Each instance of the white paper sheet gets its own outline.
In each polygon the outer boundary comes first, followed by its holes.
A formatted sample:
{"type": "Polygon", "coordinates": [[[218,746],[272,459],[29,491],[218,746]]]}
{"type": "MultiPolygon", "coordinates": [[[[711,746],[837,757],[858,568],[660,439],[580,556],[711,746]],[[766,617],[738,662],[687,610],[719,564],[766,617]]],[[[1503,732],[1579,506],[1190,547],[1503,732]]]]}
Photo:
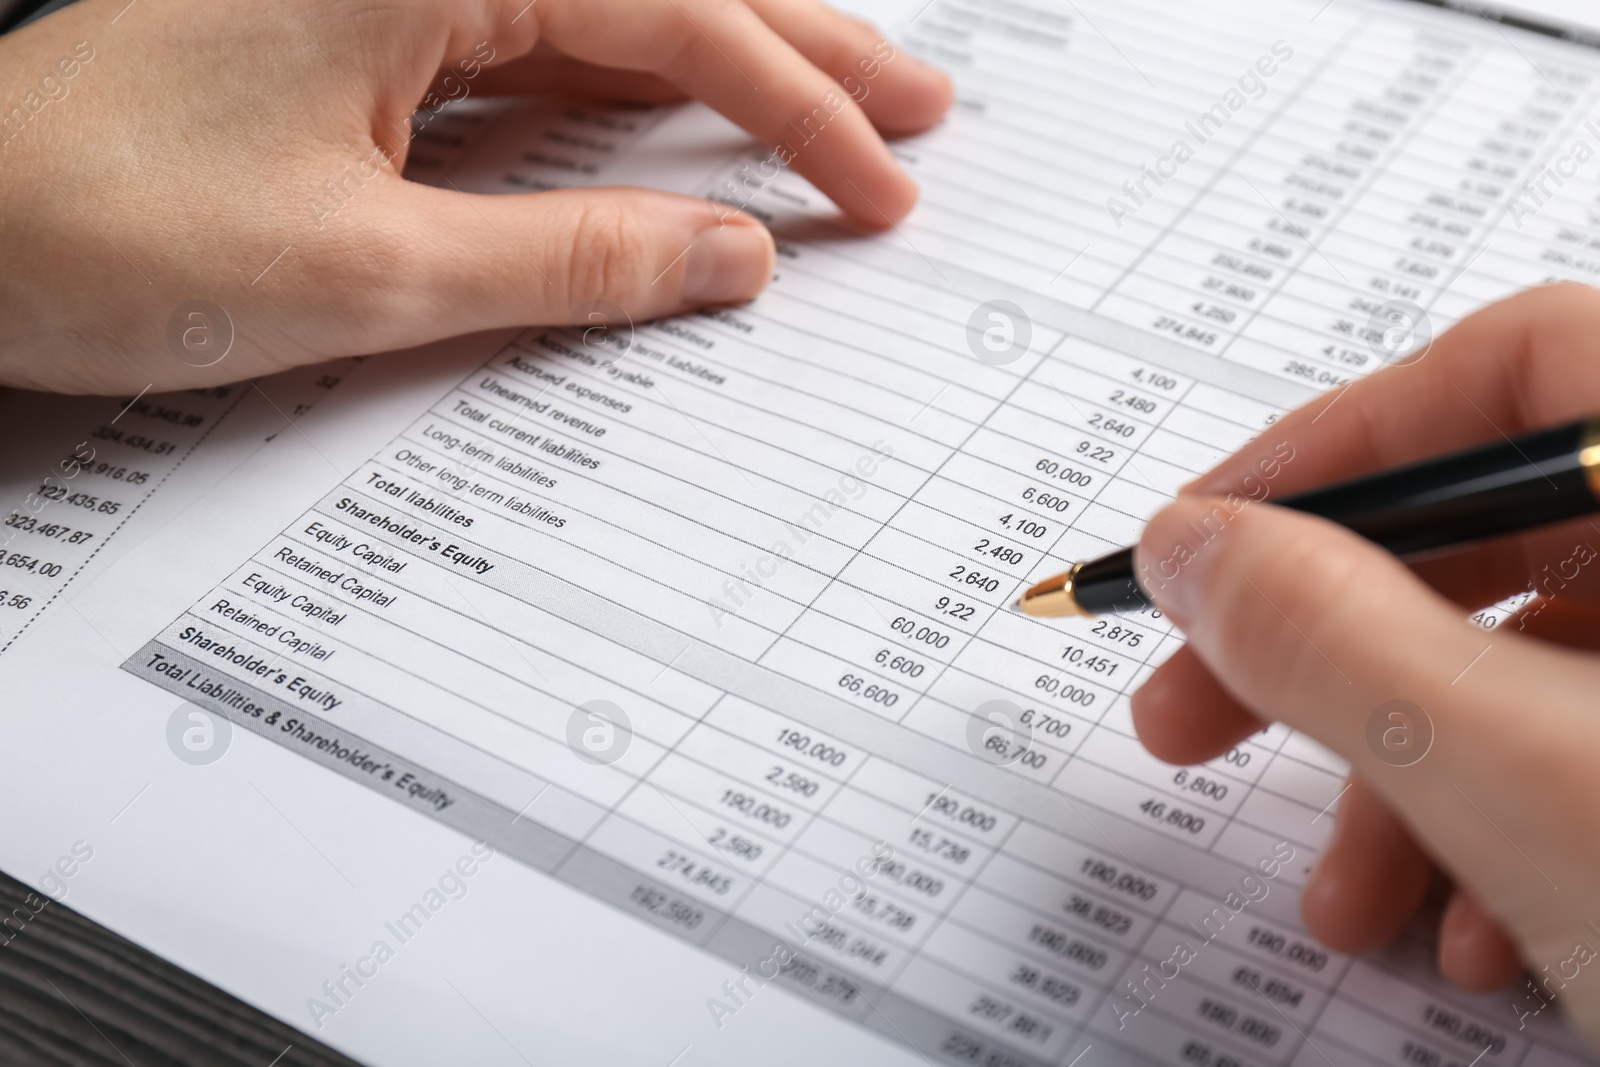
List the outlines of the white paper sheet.
{"type": "Polygon", "coordinates": [[[1316,948],[1299,925],[1294,897],[1328,831],[1342,781],[1338,760],[1277,726],[1202,769],[1159,765],[1133,739],[1125,697],[1177,644],[1160,617],[1040,624],[1005,608],[1026,583],[1125,542],[1177,486],[1267,427],[1280,412],[1373,367],[1480,303],[1550,276],[1591,277],[1596,164],[1576,161],[1600,87],[1600,54],[1586,46],[1409,2],[1052,6],[1003,0],[938,0],[901,20],[895,40],[955,70],[961,98],[948,123],[895,149],[925,189],[917,214],[880,239],[839,230],[824,200],[709,112],[471,106],[424,129],[413,173],[482,192],[639,181],[746,203],[780,234],[778,279],[752,306],[650,326],[597,345],[568,330],[489,336],[203,393],[86,402],[10,396],[1,671],[8,744],[0,801],[24,813],[0,843],[4,868],[335,1046],[374,1063],[1113,1063],[1566,1063],[1587,1055],[1547,1012],[1520,1028],[1515,994],[1469,998],[1438,983],[1423,923],[1383,955],[1353,960],[1316,948]],[[1562,179],[1547,197],[1521,186],[1548,170],[1562,179]]]}

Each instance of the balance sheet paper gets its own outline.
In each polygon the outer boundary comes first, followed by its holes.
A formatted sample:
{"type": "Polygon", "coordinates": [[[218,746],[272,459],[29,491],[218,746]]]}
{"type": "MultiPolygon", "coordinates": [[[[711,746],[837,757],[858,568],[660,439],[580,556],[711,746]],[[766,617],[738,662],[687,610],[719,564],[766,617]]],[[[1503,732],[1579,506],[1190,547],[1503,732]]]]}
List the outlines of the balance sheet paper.
{"type": "MultiPolygon", "coordinates": [[[[847,233],[816,191],[707,110],[481,103],[418,116],[411,176],[482,193],[637,181],[741,205],[773,225],[780,251],[772,289],[750,305],[630,328],[526,330],[186,393],[86,401],[9,396],[0,669],[6,727],[4,868],[306,1031],[371,1063],[1301,1064],[1535,1067],[1586,1062],[1590,1054],[1524,991],[1470,997],[1436,978],[1426,918],[1381,953],[1354,959],[1318,946],[1298,919],[1297,896],[1336,818],[1344,766],[1312,741],[1275,725],[1201,768],[1159,764],[1135,740],[1126,698],[1182,640],[1161,616],[1037,622],[1008,607],[1026,584],[1128,541],[1177,487],[1269,427],[1281,413],[1386,364],[1475,307],[1533,283],[1600,273],[1600,54],[1578,34],[1401,0],[1080,4],[1038,0],[935,0],[892,17],[883,65],[917,52],[954,73],[960,99],[939,129],[893,147],[924,191],[916,213],[884,236],[847,233]]],[[[794,128],[794,154],[827,125],[827,107],[794,128]]],[[[306,190],[311,235],[328,193],[306,190]]],[[[1489,642],[1504,607],[1479,615],[1489,642]]],[[[488,210],[480,240],[503,242],[488,210]]]]}

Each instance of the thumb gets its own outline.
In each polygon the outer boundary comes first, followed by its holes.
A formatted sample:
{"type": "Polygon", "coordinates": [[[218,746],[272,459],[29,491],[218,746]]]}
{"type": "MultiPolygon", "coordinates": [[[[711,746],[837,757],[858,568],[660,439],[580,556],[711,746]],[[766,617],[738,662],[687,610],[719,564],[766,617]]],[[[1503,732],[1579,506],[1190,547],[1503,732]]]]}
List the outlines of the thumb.
{"type": "Polygon", "coordinates": [[[644,321],[701,306],[746,301],[763,290],[773,274],[775,247],[770,233],[754,218],[709,200],[633,188],[556,190],[524,195],[479,195],[406,183],[390,203],[405,216],[394,224],[414,236],[415,248],[408,253],[397,317],[379,327],[398,335],[384,337],[382,347],[404,347],[471,332],[504,327],[578,323],[595,304],[614,305],[628,321],[644,321]]]}

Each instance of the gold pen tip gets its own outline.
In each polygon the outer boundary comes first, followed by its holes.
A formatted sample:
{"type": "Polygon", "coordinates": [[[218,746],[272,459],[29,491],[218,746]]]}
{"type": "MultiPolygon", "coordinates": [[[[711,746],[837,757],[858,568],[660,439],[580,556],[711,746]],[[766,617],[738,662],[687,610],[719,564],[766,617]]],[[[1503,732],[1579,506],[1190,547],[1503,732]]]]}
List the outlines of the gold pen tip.
{"type": "Polygon", "coordinates": [[[1073,597],[1072,580],[1076,568],[1067,572],[1054,576],[1031,587],[1018,599],[1016,606],[1022,613],[1035,617],[1058,617],[1086,614],[1073,597]]]}

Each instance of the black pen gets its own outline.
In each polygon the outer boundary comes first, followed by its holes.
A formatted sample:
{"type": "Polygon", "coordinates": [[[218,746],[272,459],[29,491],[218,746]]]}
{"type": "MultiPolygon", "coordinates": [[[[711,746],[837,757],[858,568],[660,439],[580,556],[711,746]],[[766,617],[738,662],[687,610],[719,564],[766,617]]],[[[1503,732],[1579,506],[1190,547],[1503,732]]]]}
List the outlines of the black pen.
{"type": "MultiPolygon", "coordinates": [[[[1485,446],[1353,479],[1330,486],[1289,496],[1272,503],[1334,521],[1400,556],[1459,545],[1569,519],[1600,510],[1600,417],[1594,417],[1485,446]]],[[[1025,614],[1044,617],[1085,616],[1138,611],[1153,606],[1135,571],[1132,547],[1078,563],[1069,571],[1032,586],[1016,603],[1025,614]]]]}

